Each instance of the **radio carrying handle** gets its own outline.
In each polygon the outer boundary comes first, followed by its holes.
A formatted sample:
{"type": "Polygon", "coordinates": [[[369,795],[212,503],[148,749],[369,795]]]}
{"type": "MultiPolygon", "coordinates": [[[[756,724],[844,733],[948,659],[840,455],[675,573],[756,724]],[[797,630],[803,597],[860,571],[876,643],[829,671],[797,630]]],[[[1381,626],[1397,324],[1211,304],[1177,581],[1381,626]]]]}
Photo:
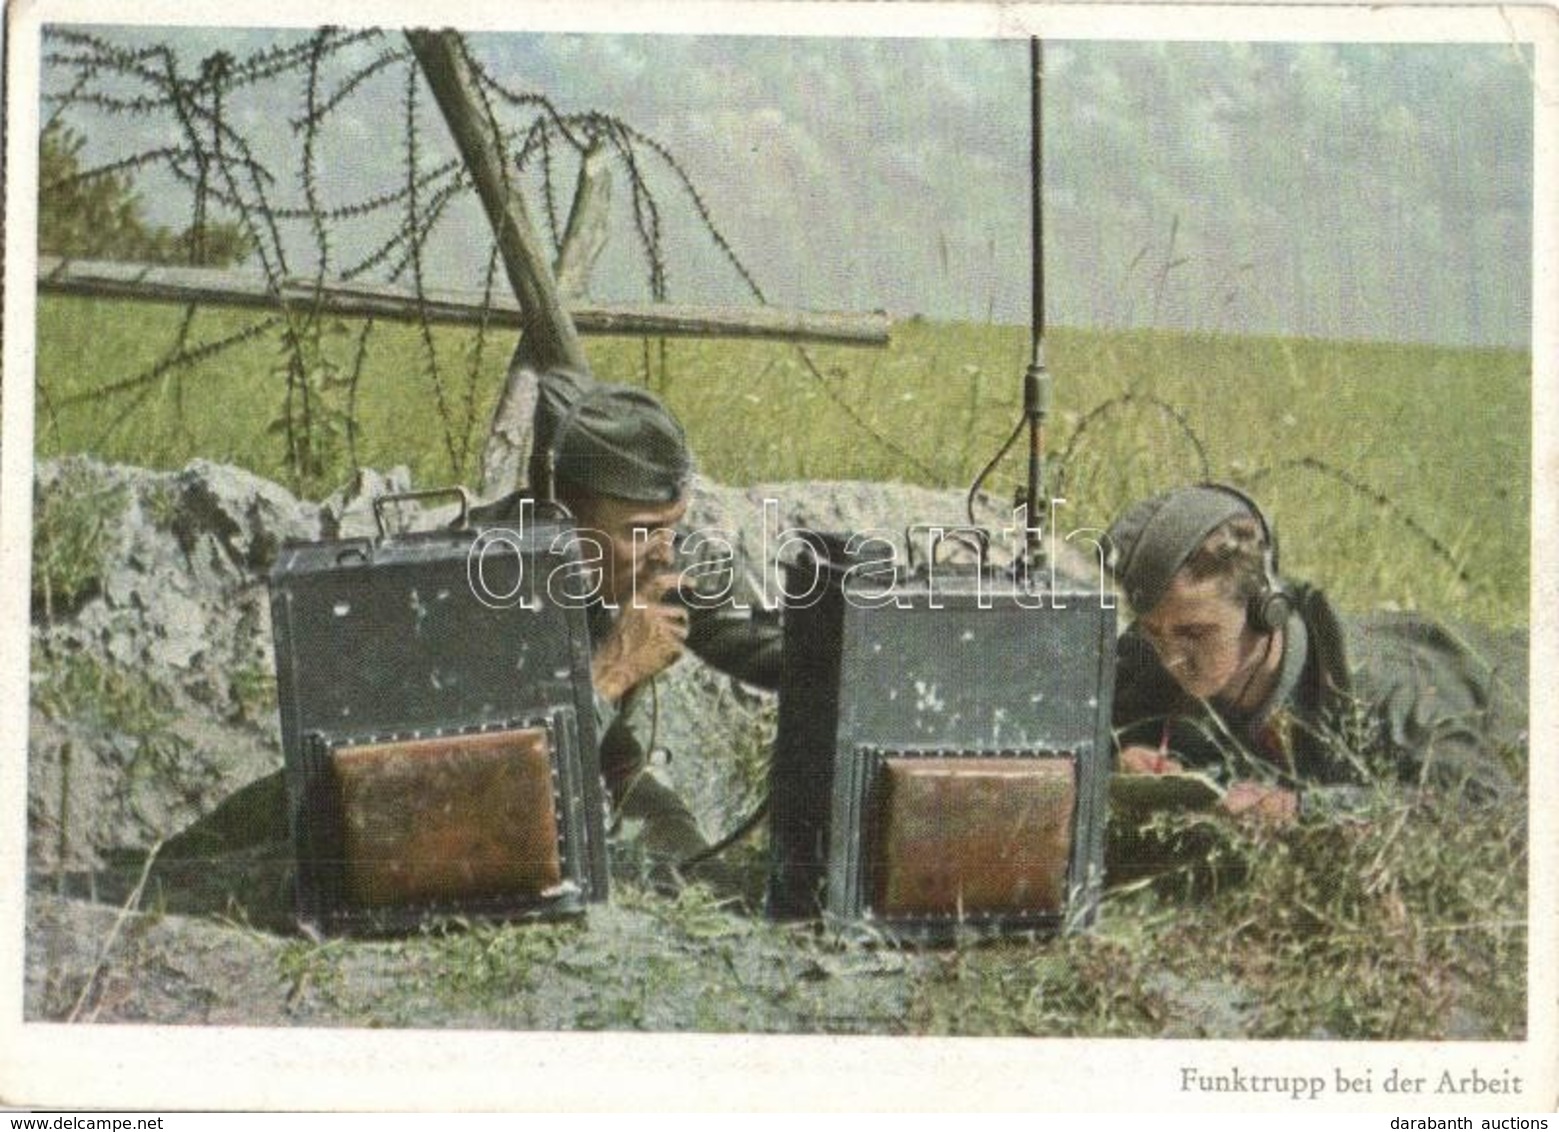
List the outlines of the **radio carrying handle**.
{"type": "Polygon", "coordinates": [[[373,509],[380,539],[388,538],[388,533],[384,509],[387,504],[434,498],[457,497],[460,504],[460,510],[453,529],[461,530],[467,527],[471,503],[470,492],[462,484],[450,486],[389,493],[376,497],[373,502],[373,509]]]}
{"type": "Polygon", "coordinates": [[[968,525],[945,526],[933,523],[920,523],[908,526],[905,530],[907,563],[913,569],[916,564],[917,534],[928,534],[936,536],[928,545],[928,563],[934,563],[937,550],[945,541],[952,540],[975,552],[978,566],[983,570],[988,562],[990,547],[990,532],[983,527],[968,525]]]}

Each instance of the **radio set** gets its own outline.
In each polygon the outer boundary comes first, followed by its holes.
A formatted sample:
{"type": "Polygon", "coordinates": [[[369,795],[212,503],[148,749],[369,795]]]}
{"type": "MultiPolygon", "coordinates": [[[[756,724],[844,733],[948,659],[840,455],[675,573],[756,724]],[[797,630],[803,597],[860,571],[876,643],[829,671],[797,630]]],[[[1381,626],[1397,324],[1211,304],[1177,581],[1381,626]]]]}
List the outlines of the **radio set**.
{"type": "MultiPolygon", "coordinates": [[[[1027,527],[1024,553],[1007,569],[990,565],[986,535],[974,526],[973,501],[983,480],[1028,427],[1028,504],[1044,500],[1044,427],[1051,391],[1045,367],[1040,140],[1041,44],[1032,40],[1033,358],[1024,375],[1024,418],[970,490],[970,525],[952,536],[974,543],[975,563],[938,562],[935,546],[901,572],[887,542],[804,531],[802,554],[788,563],[785,601],[778,726],[770,772],[768,914],[778,919],[810,918],[895,939],[935,943],[957,936],[1066,931],[1093,921],[1102,880],[1115,650],[1115,612],[1100,592],[1037,587],[1044,558],[1036,526],[1027,527]]],[[[576,916],[608,896],[605,805],[592,683],[589,611],[548,584],[582,564],[568,511],[540,500],[522,528],[490,541],[460,489],[460,517],[449,529],[389,535],[384,506],[441,492],[413,492],[375,502],[380,537],[284,546],[269,582],[300,921],[322,932],[402,931],[438,914],[514,919],[576,916]]],[[[661,450],[683,444],[681,429],[660,406],[661,450]]],[[[592,453],[625,475],[638,465],[609,444],[592,453]]],[[[579,399],[552,435],[551,460],[581,414],[579,399]]],[[[704,604],[686,592],[670,595],[695,610],[704,604]]]]}
{"type": "Polygon", "coordinates": [[[787,592],[816,592],[816,599],[784,610],[785,660],[771,782],[771,862],[767,910],[777,918],[815,917],[905,940],[942,943],[960,931],[984,935],[1061,930],[1092,922],[1101,882],[1110,749],[1109,719],[1114,666],[1115,614],[1095,593],[1032,592],[1010,572],[985,565],[935,564],[900,572],[887,557],[860,554],[855,539],[812,533],[808,548],[788,568],[787,592]]]}
{"type": "Polygon", "coordinates": [[[469,525],[463,490],[385,496],[374,502],[380,537],[285,545],[269,579],[290,822],[297,856],[297,911],[300,922],[325,933],[403,931],[441,913],[504,919],[573,916],[607,896],[604,803],[600,779],[586,610],[549,592],[547,581],[575,562],[566,513],[543,505],[524,527],[484,546],[482,531],[469,525]],[[450,529],[388,535],[383,509],[392,502],[453,494],[460,496],[460,516],[450,529]],[[485,600],[479,593],[504,595],[504,602],[485,600]]]}
{"type": "Polygon", "coordinates": [[[1036,593],[1045,560],[1038,524],[1026,521],[1023,552],[1005,572],[988,565],[987,538],[975,522],[974,503],[984,480],[1024,433],[1028,434],[1027,480],[1018,500],[1030,517],[1045,500],[1045,428],[1053,389],[1045,360],[1042,156],[1042,43],[1030,39],[1032,305],[1031,356],[1023,380],[1023,415],[1002,448],[976,478],[968,497],[969,525],[958,537],[974,536],[978,559],[972,567],[937,570],[934,544],[922,569],[905,575],[863,548],[890,549],[885,543],[816,535],[790,570],[799,585],[810,572],[822,587],[818,599],[786,609],[780,713],[772,770],[769,911],[778,917],[822,916],[838,925],[859,925],[894,939],[942,941],[968,929],[982,935],[1064,929],[1092,922],[1101,885],[1108,800],[1115,649],[1115,612],[1099,591],[1036,593]]]}
{"type": "MultiPolygon", "coordinates": [[[[390,536],[383,520],[387,505],[450,492],[412,492],[375,501],[380,536],[285,546],[271,576],[272,613],[300,922],[323,933],[407,931],[435,915],[516,919],[576,916],[608,896],[604,789],[600,777],[586,610],[546,584],[578,564],[570,519],[560,507],[540,507],[499,540],[467,521],[464,494],[459,519],[448,529],[390,536]]],[[[899,571],[888,544],[803,531],[801,556],[786,564],[785,608],[778,727],[770,773],[769,916],[819,919],[908,941],[943,942],[959,932],[993,935],[1064,930],[1092,922],[1101,882],[1115,632],[1114,612],[1095,591],[1034,591],[1011,570],[989,566],[982,543],[975,565],[928,560],[899,571]]]]}

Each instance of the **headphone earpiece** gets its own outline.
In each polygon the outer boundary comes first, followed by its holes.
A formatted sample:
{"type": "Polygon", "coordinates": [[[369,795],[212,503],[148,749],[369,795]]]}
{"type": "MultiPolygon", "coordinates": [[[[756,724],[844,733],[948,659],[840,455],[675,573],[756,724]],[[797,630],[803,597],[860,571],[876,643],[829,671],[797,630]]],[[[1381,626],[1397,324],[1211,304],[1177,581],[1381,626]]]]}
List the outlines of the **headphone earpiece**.
{"type": "Polygon", "coordinates": [[[1261,588],[1250,597],[1247,606],[1247,622],[1250,628],[1260,633],[1269,635],[1284,627],[1294,609],[1294,599],[1283,589],[1278,573],[1278,546],[1276,534],[1263,511],[1253,498],[1238,488],[1222,483],[1209,483],[1203,486],[1226,492],[1244,503],[1258,523],[1263,541],[1263,580],[1261,588]]]}
{"type": "Polygon", "coordinates": [[[1250,627],[1258,632],[1269,635],[1284,626],[1293,610],[1293,602],[1289,594],[1272,584],[1273,580],[1269,574],[1269,579],[1258,592],[1252,595],[1247,607],[1247,620],[1250,627]]]}

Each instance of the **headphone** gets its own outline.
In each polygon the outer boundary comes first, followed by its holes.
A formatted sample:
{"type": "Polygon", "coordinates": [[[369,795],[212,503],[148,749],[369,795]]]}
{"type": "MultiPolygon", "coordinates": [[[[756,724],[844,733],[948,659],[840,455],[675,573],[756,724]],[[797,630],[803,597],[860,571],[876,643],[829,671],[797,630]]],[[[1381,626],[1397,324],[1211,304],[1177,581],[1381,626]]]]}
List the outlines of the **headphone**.
{"type": "Polygon", "coordinates": [[[1275,532],[1262,509],[1251,496],[1240,489],[1226,483],[1206,482],[1200,486],[1227,494],[1241,502],[1258,522],[1263,542],[1263,577],[1261,586],[1248,600],[1246,612],[1248,626],[1259,633],[1270,635],[1285,625],[1294,608],[1294,601],[1291,595],[1283,589],[1278,574],[1279,549],[1275,532]]]}

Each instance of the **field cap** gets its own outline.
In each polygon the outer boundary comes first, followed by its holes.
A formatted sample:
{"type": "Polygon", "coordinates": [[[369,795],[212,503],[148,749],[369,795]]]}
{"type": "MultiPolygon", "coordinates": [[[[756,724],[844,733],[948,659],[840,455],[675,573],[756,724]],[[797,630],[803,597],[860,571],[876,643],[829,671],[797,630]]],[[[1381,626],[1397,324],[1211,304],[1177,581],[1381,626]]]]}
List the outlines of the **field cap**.
{"type": "Polygon", "coordinates": [[[676,501],[685,493],[692,474],[691,456],[681,424],[659,399],[644,389],[597,381],[581,371],[555,368],[540,375],[536,443],[550,451],[554,478],[580,491],[641,502],[660,503],[676,501]]]}
{"type": "Polygon", "coordinates": [[[1240,493],[1215,485],[1203,484],[1175,489],[1132,505],[1111,525],[1106,536],[1108,551],[1106,563],[1135,613],[1149,613],[1163,597],[1175,575],[1214,530],[1232,518],[1253,516],[1251,504],[1240,493]]]}

